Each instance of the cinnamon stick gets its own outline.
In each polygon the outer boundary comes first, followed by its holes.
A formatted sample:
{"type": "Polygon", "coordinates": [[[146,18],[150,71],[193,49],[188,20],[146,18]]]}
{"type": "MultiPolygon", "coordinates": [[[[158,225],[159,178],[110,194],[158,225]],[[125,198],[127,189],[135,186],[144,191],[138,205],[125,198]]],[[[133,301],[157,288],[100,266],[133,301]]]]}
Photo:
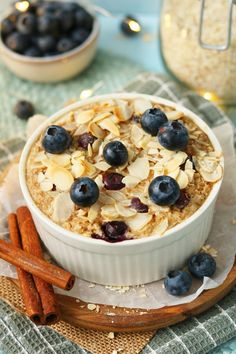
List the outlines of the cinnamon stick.
{"type": "MultiPolygon", "coordinates": [[[[39,324],[43,322],[43,313],[41,301],[40,297],[35,285],[32,275],[22,269],[18,267],[16,268],[20,287],[24,302],[27,313],[29,317],[35,324],[39,324]]],[[[20,237],[17,221],[16,215],[12,213],[8,217],[8,221],[10,236],[11,241],[13,245],[20,248],[22,247],[20,237]]]]}
{"type": "Polygon", "coordinates": [[[5,241],[0,240],[0,258],[34,275],[39,277],[47,282],[60,288],[65,290],[69,290],[73,287],[74,283],[74,276],[70,273],[60,268],[26,252],[20,249],[5,241]]]}
{"type": "MultiPolygon", "coordinates": [[[[17,209],[17,218],[21,235],[22,245],[24,250],[29,253],[43,260],[43,253],[40,242],[38,234],[36,229],[30,212],[27,207],[24,206],[17,209]]],[[[40,276],[32,275],[37,289],[41,299],[45,321],[46,324],[51,324],[57,322],[59,319],[59,311],[56,300],[53,288],[51,284],[40,278],[40,276]]]]}

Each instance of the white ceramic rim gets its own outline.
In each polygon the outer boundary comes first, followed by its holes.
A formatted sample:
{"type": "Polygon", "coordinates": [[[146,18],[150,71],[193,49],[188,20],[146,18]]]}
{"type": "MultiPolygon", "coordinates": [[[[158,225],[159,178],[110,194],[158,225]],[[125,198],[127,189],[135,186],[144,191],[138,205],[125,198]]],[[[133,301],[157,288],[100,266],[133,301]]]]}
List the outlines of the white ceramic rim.
{"type": "Polygon", "coordinates": [[[25,56],[21,54],[14,52],[7,47],[2,40],[0,32],[0,45],[2,48],[2,53],[0,53],[1,54],[6,54],[7,56],[16,60],[23,63],[34,64],[44,65],[45,64],[53,64],[56,62],[65,60],[65,61],[78,54],[79,54],[87,48],[97,37],[100,31],[100,25],[98,20],[94,13],[86,7],[86,10],[93,16],[94,20],[93,27],[91,32],[86,40],[80,45],[69,51],[62,54],[46,57],[40,58],[42,57],[33,57],[25,56]]]}
{"type": "MultiPolygon", "coordinates": [[[[19,179],[22,192],[25,199],[37,217],[55,231],[55,232],[71,239],[77,240],[81,245],[99,245],[108,248],[116,248],[131,247],[137,245],[147,244],[154,241],[168,239],[176,232],[180,231],[195,220],[201,215],[202,215],[215,198],[222,184],[222,179],[214,184],[212,190],[204,203],[194,214],[184,221],[172,228],[166,231],[162,237],[154,235],[148,237],[132,240],[128,240],[117,243],[109,243],[102,240],[86,237],[65,229],[52,221],[37,207],[32,198],[28,189],[26,182],[25,168],[27,160],[31,147],[45,128],[50,124],[56,120],[63,118],[63,116],[71,111],[91,103],[99,102],[104,100],[115,99],[128,99],[132,100],[136,98],[143,98],[149,100],[154,103],[166,105],[184,113],[188,117],[194,121],[208,136],[214,148],[218,151],[222,151],[221,145],[212,130],[204,121],[191,111],[181,105],[165,99],[154,96],[136,93],[116,93],[112,94],[109,94],[97,96],[84,100],[78,102],[66,107],[53,115],[37,128],[30,138],[28,140],[22,152],[19,165],[19,179]]],[[[224,166],[223,157],[220,165],[224,166]]]]}

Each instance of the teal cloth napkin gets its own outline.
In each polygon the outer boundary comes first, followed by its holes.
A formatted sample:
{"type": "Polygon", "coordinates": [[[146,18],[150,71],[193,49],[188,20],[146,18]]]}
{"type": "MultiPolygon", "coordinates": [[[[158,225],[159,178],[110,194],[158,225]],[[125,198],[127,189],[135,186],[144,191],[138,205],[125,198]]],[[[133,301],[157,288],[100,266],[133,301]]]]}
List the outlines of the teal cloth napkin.
{"type": "MultiPolygon", "coordinates": [[[[81,90],[90,86],[101,80],[105,83],[99,93],[116,91],[126,84],[122,91],[131,92],[135,91],[160,96],[181,103],[198,114],[212,127],[225,123],[228,119],[225,114],[209,102],[192,91],[188,91],[169,79],[156,74],[144,73],[137,75],[142,70],[131,62],[122,58],[113,57],[107,53],[101,51],[90,69],[81,76],[69,82],[56,85],[42,85],[25,82],[16,78],[0,66],[0,101],[5,103],[0,108],[0,121],[2,132],[0,128],[0,140],[7,137],[7,141],[0,143],[0,168],[4,167],[23,146],[25,141],[23,133],[25,128],[25,124],[16,119],[12,114],[12,106],[18,97],[31,99],[43,114],[49,114],[61,107],[62,103],[73,97],[78,98],[81,90]]],[[[194,317],[180,324],[157,331],[152,339],[140,353],[144,354],[205,354],[220,344],[230,339],[236,335],[236,288],[223,300],[200,316],[194,317]]],[[[89,354],[89,352],[60,335],[50,328],[46,327],[37,327],[24,316],[16,312],[4,301],[0,299],[0,349],[6,354],[18,354],[22,353],[67,354],[80,353],[89,354]]]]}

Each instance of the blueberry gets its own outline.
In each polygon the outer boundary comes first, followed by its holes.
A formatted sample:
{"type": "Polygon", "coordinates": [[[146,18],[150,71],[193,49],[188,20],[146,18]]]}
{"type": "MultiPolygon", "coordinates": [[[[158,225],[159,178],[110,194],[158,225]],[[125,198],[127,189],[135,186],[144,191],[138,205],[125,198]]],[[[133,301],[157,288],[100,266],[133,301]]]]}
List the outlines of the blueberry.
{"type": "Polygon", "coordinates": [[[64,2],[63,4],[62,2],[63,10],[73,12],[75,12],[82,9],[82,8],[78,3],[74,2],[64,2]]]}
{"type": "Polygon", "coordinates": [[[81,9],[77,11],[76,10],[75,17],[76,25],[80,28],[87,29],[85,30],[91,31],[93,26],[94,19],[93,18],[86,10],[82,9],[81,9]]]}
{"type": "Polygon", "coordinates": [[[119,141],[112,141],[105,145],[103,152],[103,156],[106,162],[110,165],[116,167],[124,165],[127,162],[128,158],[128,153],[127,149],[124,144],[119,141]]]}
{"type": "Polygon", "coordinates": [[[43,53],[49,53],[54,51],[56,47],[56,42],[53,36],[49,35],[44,35],[46,36],[42,36],[38,37],[37,41],[38,47],[43,53]]]}
{"type": "Polygon", "coordinates": [[[70,196],[73,202],[77,205],[83,207],[88,207],[94,204],[98,200],[99,196],[99,189],[95,181],[88,177],[83,177],[76,179],[74,183],[72,184],[70,192],[70,196]]]}
{"type": "Polygon", "coordinates": [[[164,285],[167,292],[172,295],[178,296],[186,294],[190,289],[192,284],[192,279],[189,273],[179,270],[177,271],[172,271],[168,272],[167,276],[164,280],[164,285]]]}
{"type": "Polygon", "coordinates": [[[54,15],[47,14],[43,16],[40,16],[38,19],[38,32],[44,34],[50,34],[56,32],[58,28],[58,22],[54,15]]]}
{"type": "Polygon", "coordinates": [[[20,15],[17,21],[17,22],[16,26],[18,31],[23,34],[31,34],[36,30],[37,22],[36,17],[32,14],[28,13],[24,13],[20,15]]]}
{"type": "Polygon", "coordinates": [[[153,136],[156,136],[158,133],[160,127],[168,121],[168,120],[164,112],[161,110],[157,108],[151,108],[153,109],[149,109],[144,112],[141,118],[141,125],[144,131],[153,136]]]}
{"type": "Polygon", "coordinates": [[[27,119],[34,115],[35,111],[34,106],[30,102],[23,100],[19,101],[18,101],[14,107],[13,111],[16,116],[21,119],[27,119]]]}
{"type": "Polygon", "coordinates": [[[112,222],[107,222],[102,224],[101,228],[106,239],[111,240],[114,242],[117,242],[122,241],[126,239],[126,234],[128,230],[128,227],[125,222],[121,221],[110,221],[112,222]]]}
{"type": "Polygon", "coordinates": [[[124,177],[123,175],[115,172],[107,172],[103,174],[103,181],[105,189],[110,190],[119,190],[125,187],[125,184],[121,182],[124,177]]]}
{"type": "Polygon", "coordinates": [[[138,213],[147,213],[149,209],[147,205],[141,202],[141,200],[137,197],[135,197],[131,199],[131,208],[135,209],[138,213]]]}
{"type": "Polygon", "coordinates": [[[81,28],[77,29],[72,32],[72,38],[74,42],[78,45],[82,44],[88,37],[89,35],[89,31],[85,29],[81,28]]]}
{"type": "Polygon", "coordinates": [[[37,16],[42,16],[46,15],[51,14],[51,15],[56,13],[56,12],[61,6],[60,2],[52,1],[50,2],[43,2],[37,6],[36,12],[37,16]]]}
{"type": "Polygon", "coordinates": [[[133,16],[130,15],[127,15],[122,21],[120,25],[121,30],[124,34],[128,36],[132,36],[136,35],[140,32],[141,26],[139,30],[134,31],[130,26],[130,21],[133,21],[137,23],[138,24],[137,18],[136,20],[133,16]]]}
{"type": "Polygon", "coordinates": [[[200,252],[190,257],[188,261],[188,268],[191,273],[191,274],[197,278],[210,277],[215,273],[216,269],[216,263],[213,257],[209,254],[202,252],[200,252]]]}
{"type": "Polygon", "coordinates": [[[1,32],[3,36],[9,35],[10,34],[15,30],[15,26],[13,22],[13,21],[10,20],[10,18],[6,18],[2,20],[1,25],[1,32]]]}
{"type": "Polygon", "coordinates": [[[90,133],[84,133],[78,136],[78,147],[82,148],[82,149],[86,150],[88,149],[88,145],[93,143],[96,139],[96,137],[95,137],[90,133]]]}
{"type": "Polygon", "coordinates": [[[177,121],[170,121],[165,124],[159,129],[158,138],[160,144],[165,148],[169,150],[175,151],[184,149],[187,146],[189,138],[188,130],[186,128],[183,124],[177,121]]]}
{"type": "Polygon", "coordinates": [[[28,48],[24,53],[25,56],[34,57],[41,57],[41,53],[39,49],[37,47],[31,46],[33,47],[28,48]]]}
{"type": "Polygon", "coordinates": [[[67,52],[71,50],[75,47],[75,44],[73,40],[72,40],[68,37],[64,37],[60,39],[58,40],[60,41],[58,41],[56,49],[57,49],[58,53],[62,53],[67,52]]]}
{"type": "Polygon", "coordinates": [[[52,125],[47,128],[42,141],[42,145],[46,152],[54,154],[58,154],[62,153],[71,146],[71,137],[70,135],[63,127],[55,125],[52,125]]]}
{"type": "Polygon", "coordinates": [[[6,42],[7,47],[15,52],[22,53],[29,47],[30,43],[28,36],[18,32],[13,32],[13,33],[8,36],[7,35],[6,42]]]}
{"type": "Polygon", "coordinates": [[[71,11],[65,11],[61,10],[63,11],[58,12],[57,17],[58,20],[60,25],[60,31],[64,32],[68,32],[69,31],[74,27],[75,23],[75,14],[71,11]]]}
{"type": "Polygon", "coordinates": [[[178,183],[172,177],[168,176],[159,176],[152,180],[152,181],[149,186],[148,191],[150,199],[156,204],[162,206],[172,205],[176,203],[180,196],[180,189],[178,183]]]}

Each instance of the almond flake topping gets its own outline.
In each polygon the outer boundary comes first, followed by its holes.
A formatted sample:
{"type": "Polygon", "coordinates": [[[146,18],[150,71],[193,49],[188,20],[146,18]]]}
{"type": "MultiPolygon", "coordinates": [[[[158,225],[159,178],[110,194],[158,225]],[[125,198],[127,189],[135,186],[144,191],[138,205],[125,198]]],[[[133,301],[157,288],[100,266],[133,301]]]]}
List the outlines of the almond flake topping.
{"type": "Polygon", "coordinates": [[[114,136],[120,136],[120,134],[119,130],[117,126],[110,118],[107,118],[97,124],[102,128],[102,129],[110,131],[114,136]]]}
{"type": "Polygon", "coordinates": [[[50,181],[54,184],[56,185],[57,189],[61,190],[62,191],[68,191],[74,181],[74,179],[72,175],[69,171],[64,168],[59,166],[54,166],[50,171],[50,181]]]}
{"type": "Polygon", "coordinates": [[[167,112],[165,113],[169,121],[170,120],[177,120],[183,117],[185,115],[182,112],[178,111],[169,111],[171,112],[167,112]]]}
{"type": "Polygon", "coordinates": [[[68,193],[62,192],[64,193],[59,193],[55,198],[53,202],[53,213],[52,217],[54,221],[59,222],[63,222],[67,220],[71,215],[74,209],[74,204],[71,199],[70,196],[70,194],[68,193]]]}
{"type": "Polygon", "coordinates": [[[147,213],[138,213],[133,217],[132,217],[127,220],[127,224],[128,224],[132,231],[138,231],[145,227],[152,219],[152,215],[151,215],[147,213]]]}
{"type": "Polygon", "coordinates": [[[128,106],[128,102],[121,100],[117,100],[117,104],[119,104],[115,107],[114,112],[120,121],[126,121],[130,119],[132,115],[132,109],[128,106]]]}
{"type": "Polygon", "coordinates": [[[128,170],[130,175],[139,179],[142,180],[146,179],[149,175],[150,168],[148,159],[146,158],[137,158],[133,163],[128,166],[128,170]]]}
{"type": "Polygon", "coordinates": [[[93,118],[94,118],[95,114],[94,110],[90,109],[92,110],[87,110],[79,112],[76,112],[75,115],[75,119],[77,124],[82,124],[90,122],[93,118]]]}
{"type": "Polygon", "coordinates": [[[148,109],[152,108],[152,103],[149,101],[145,99],[135,99],[133,103],[135,114],[142,114],[148,109]]]}

